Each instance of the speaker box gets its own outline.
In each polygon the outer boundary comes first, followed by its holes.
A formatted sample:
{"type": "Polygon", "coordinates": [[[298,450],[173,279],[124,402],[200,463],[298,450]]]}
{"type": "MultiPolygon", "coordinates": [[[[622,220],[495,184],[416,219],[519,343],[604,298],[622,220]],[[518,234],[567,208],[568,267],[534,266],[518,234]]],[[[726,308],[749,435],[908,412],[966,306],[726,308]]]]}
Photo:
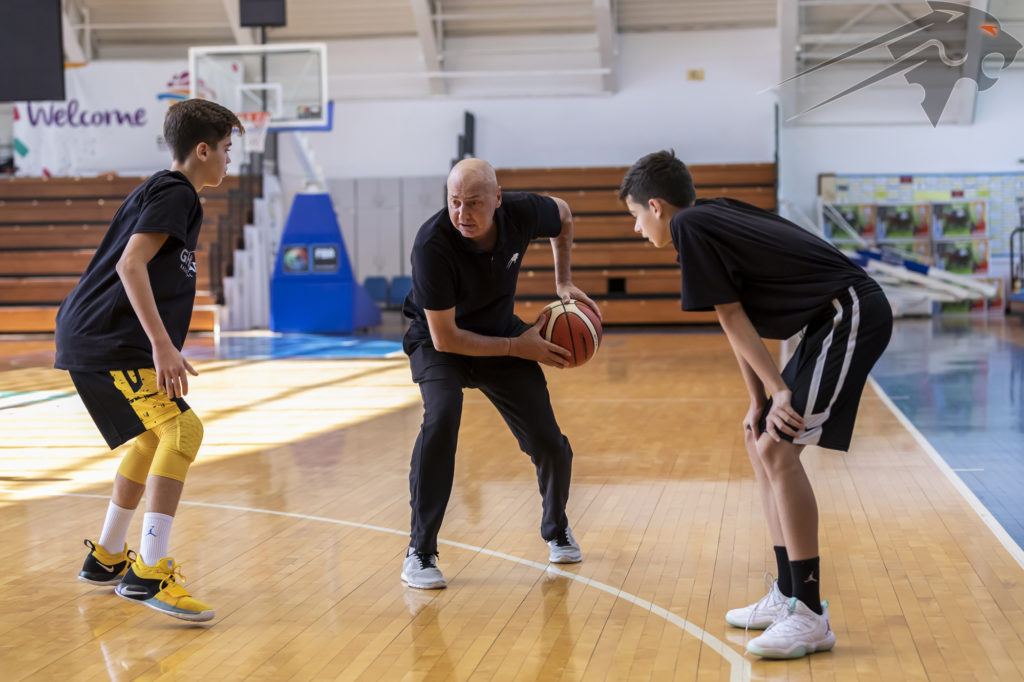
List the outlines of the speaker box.
{"type": "Polygon", "coordinates": [[[65,100],[63,39],[61,24],[61,0],[0,0],[0,64],[0,101],[10,101],[65,100]]]}
{"type": "Polygon", "coordinates": [[[286,25],[286,13],[285,0],[240,0],[240,26],[245,27],[276,26],[281,27],[286,25]]]}

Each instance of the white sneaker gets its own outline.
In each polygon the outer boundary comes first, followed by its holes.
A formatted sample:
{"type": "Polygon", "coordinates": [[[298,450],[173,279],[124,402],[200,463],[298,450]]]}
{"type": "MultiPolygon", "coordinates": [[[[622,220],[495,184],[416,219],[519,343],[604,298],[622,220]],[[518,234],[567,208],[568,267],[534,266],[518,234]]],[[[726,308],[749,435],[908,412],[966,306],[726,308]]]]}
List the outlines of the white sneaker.
{"type": "Polygon", "coordinates": [[[549,562],[556,563],[579,563],[582,559],[581,549],[570,528],[568,526],[554,539],[547,542],[550,548],[549,562]]]}
{"type": "Polygon", "coordinates": [[[772,623],[784,616],[789,611],[789,599],[779,590],[777,580],[772,579],[771,574],[767,574],[766,579],[770,584],[769,592],[759,601],[745,607],[729,610],[725,616],[726,622],[735,627],[751,630],[762,630],[769,627],[772,623]]]}
{"type": "Polygon", "coordinates": [[[789,603],[788,613],[769,627],[764,633],[750,641],[747,646],[747,652],[766,658],[783,659],[799,658],[808,654],[832,649],[835,644],[835,637],[830,628],[828,615],[827,602],[822,602],[823,612],[820,616],[793,596],[789,603]]]}
{"type": "Polygon", "coordinates": [[[421,589],[442,589],[447,586],[447,582],[443,575],[436,565],[436,554],[417,553],[413,548],[409,548],[403,563],[403,569],[400,578],[411,587],[421,589]]]}

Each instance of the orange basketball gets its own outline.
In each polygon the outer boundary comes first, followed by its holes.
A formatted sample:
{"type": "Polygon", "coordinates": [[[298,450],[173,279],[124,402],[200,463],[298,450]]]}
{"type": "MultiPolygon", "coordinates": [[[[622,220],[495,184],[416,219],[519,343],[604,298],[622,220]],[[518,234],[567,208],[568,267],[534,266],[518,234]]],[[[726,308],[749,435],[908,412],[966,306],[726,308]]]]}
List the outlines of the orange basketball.
{"type": "Polygon", "coordinates": [[[570,351],[569,367],[577,367],[585,363],[597,352],[602,336],[602,328],[598,314],[582,301],[570,300],[567,304],[559,300],[547,305],[542,311],[540,316],[545,320],[540,332],[545,339],[570,351]]]}

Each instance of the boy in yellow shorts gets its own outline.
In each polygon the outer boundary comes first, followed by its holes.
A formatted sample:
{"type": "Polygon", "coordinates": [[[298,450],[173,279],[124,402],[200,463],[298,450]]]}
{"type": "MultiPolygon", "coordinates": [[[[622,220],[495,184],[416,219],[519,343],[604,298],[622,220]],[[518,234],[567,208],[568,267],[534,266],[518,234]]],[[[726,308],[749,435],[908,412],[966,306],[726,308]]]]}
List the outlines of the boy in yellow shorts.
{"type": "Polygon", "coordinates": [[[220,185],[228,168],[232,129],[245,130],[234,113],[210,101],[191,99],[170,106],[164,124],[164,136],[173,154],[172,168],[155,173],[131,193],[114,216],[109,229],[77,286],[63,302],[57,315],[55,367],[69,371],[80,396],[107,443],[112,449],[134,438],[119,467],[99,541],[84,540],[90,550],[78,578],[93,585],[115,585],[116,594],[189,622],[212,620],[215,609],[189,595],[176,562],[168,555],[168,539],[188,468],[199,450],[204,426],[182,398],[188,393],[188,374],[198,374],[181,354],[196,294],[196,251],[203,215],[198,193],[203,187],[220,185]],[[144,491],[148,491],[139,553],[130,552],[125,541],[128,527],[144,491]]]}

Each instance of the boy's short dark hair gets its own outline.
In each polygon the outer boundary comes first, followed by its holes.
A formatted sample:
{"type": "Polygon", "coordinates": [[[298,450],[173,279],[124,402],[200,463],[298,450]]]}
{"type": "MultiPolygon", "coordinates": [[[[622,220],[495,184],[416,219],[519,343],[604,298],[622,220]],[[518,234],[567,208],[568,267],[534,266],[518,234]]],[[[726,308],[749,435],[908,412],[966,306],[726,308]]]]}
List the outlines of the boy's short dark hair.
{"type": "Polygon", "coordinates": [[[230,134],[234,127],[244,134],[244,127],[235,114],[228,109],[212,101],[195,98],[176,102],[168,108],[164,123],[164,138],[173,155],[175,161],[184,162],[199,143],[204,142],[215,148],[220,141],[230,134]]]}
{"type": "Polygon", "coordinates": [[[680,208],[687,208],[695,202],[695,191],[691,175],[684,163],[675,156],[674,150],[669,149],[649,154],[636,161],[626,174],[620,188],[619,199],[624,202],[628,196],[637,204],[646,204],[652,198],[658,198],[680,208]]]}

